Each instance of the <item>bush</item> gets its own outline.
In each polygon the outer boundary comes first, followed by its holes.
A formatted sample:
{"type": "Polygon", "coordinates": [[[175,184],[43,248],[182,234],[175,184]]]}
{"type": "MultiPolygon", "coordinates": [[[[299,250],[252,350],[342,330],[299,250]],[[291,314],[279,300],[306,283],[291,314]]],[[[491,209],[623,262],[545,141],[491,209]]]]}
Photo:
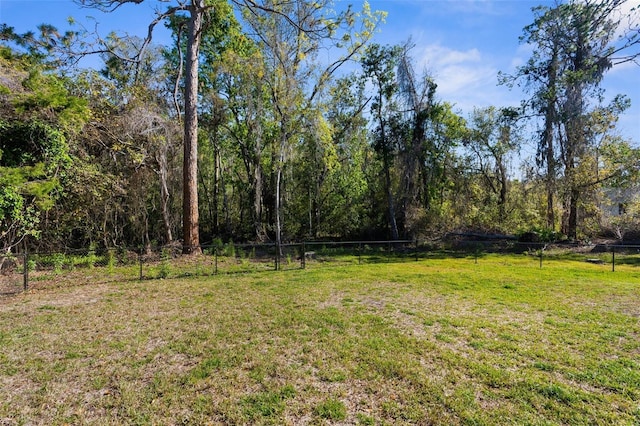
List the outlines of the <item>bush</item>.
{"type": "Polygon", "coordinates": [[[51,257],[51,263],[53,267],[55,273],[61,273],[66,260],[66,256],[64,254],[58,253],[57,254],[53,254],[51,257]]]}
{"type": "Polygon", "coordinates": [[[556,242],[561,241],[567,238],[561,233],[551,229],[547,228],[534,228],[529,230],[521,232],[517,234],[518,240],[520,242],[556,242]]]}
{"type": "Polygon", "coordinates": [[[235,257],[236,253],[235,246],[232,240],[223,247],[222,254],[223,256],[234,257],[235,257]]]}
{"type": "Polygon", "coordinates": [[[114,268],[116,264],[116,260],[115,251],[113,250],[107,250],[105,257],[106,257],[106,267],[107,265],[109,271],[113,271],[114,268]]]}
{"type": "Polygon", "coordinates": [[[171,254],[169,249],[163,248],[161,254],[161,262],[158,274],[158,278],[162,278],[160,279],[167,278],[170,274],[170,264],[169,260],[171,259],[171,254]]]}

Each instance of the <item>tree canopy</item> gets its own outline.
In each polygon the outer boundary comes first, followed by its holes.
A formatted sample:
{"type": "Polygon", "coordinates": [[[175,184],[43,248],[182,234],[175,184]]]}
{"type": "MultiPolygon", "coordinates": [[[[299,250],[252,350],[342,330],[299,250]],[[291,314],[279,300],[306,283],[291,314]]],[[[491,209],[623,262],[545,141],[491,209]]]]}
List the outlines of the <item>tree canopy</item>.
{"type": "MultiPolygon", "coordinates": [[[[523,29],[521,41],[535,47],[528,61],[512,75],[503,74],[500,82],[527,88],[521,106],[498,105],[476,108],[466,117],[440,93],[437,76],[416,70],[412,40],[391,47],[371,42],[386,15],[369,7],[333,9],[329,1],[256,2],[248,0],[190,0],[161,2],[145,39],[113,34],[105,36],[84,29],[62,32],[47,24],[30,33],[18,34],[5,24],[0,30],[0,226],[2,250],[17,250],[22,241],[38,247],[84,246],[149,246],[180,243],[185,254],[199,251],[201,246],[225,240],[285,243],[297,239],[429,237],[460,228],[506,233],[537,231],[573,239],[623,234],[638,225],[636,192],[640,159],[636,141],[625,140],[616,133],[617,119],[633,99],[623,94],[605,97],[602,84],[611,67],[633,61],[639,55],[640,35],[619,13],[623,0],[571,1],[532,9],[532,23],[523,29]],[[173,34],[171,45],[155,45],[152,33],[158,25],[165,25],[173,34]],[[77,58],[90,54],[101,55],[103,69],[81,69],[77,58]],[[617,215],[611,215],[612,191],[626,195],[617,215]]],[[[77,0],[78,5],[109,11],[135,7],[144,0],[77,0]]]]}

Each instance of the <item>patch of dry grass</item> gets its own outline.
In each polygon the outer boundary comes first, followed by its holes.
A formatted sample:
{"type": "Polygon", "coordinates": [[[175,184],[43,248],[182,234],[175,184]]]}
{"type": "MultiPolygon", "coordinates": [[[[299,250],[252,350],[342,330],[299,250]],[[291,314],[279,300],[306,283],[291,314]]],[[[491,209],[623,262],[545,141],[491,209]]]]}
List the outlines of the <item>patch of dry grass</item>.
{"type": "Polygon", "coordinates": [[[470,259],[420,261],[416,263],[367,265],[231,276],[115,283],[39,290],[0,300],[0,424],[537,424],[633,424],[640,421],[640,324],[639,271],[630,267],[611,274],[605,266],[553,262],[541,270],[527,257],[488,257],[476,264],[470,259]]]}

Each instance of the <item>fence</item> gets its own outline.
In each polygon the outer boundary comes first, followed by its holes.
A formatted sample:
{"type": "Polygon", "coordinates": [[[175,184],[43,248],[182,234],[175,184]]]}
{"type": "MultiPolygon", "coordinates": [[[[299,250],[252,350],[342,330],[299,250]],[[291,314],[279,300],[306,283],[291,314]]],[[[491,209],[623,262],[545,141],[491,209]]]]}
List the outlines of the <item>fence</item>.
{"type": "Polygon", "coordinates": [[[151,279],[158,279],[238,273],[326,267],[330,265],[343,265],[388,262],[405,262],[439,258],[464,257],[477,262],[487,254],[521,254],[529,256],[542,267],[547,262],[556,260],[588,262],[605,265],[615,271],[616,265],[640,266],[640,245],[608,245],[580,246],[573,244],[524,243],[513,241],[477,241],[450,239],[446,241],[429,242],[425,241],[351,241],[347,242],[321,241],[293,243],[277,246],[273,244],[229,244],[199,247],[202,254],[195,256],[182,256],[180,247],[166,247],[153,250],[126,249],[92,250],[71,250],[64,253],[23,253],[0,256],[0,295],[13,294],[30,289],[151,279]]]}

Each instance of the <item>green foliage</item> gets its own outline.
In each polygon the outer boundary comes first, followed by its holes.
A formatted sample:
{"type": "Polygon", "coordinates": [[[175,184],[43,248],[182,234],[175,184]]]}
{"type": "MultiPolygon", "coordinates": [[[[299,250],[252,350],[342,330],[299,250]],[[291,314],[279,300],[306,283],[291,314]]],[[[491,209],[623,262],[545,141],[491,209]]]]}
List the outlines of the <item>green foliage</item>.
{"type": "Polygon", "coordinates": [[[24,198],[19,194],[15,192],[13,188],[9,186],[6,180],[4,180],[0,189],[0,219],[8,221],[14,221],[19,219],[23,211],[24,205],[24,198]]]}
{"type": "MultiPolygon", "coordinates": [[[[37,189],[43,189],[35,185],[27,185],[29,181],[23,181],[19,187],[12,184],[16,175],[22,175],[25,169],[20,170],[0,168],[0,236],[6,248],[20,241],[24,236],[29,235],[35,237],[39,235],[38,225],[40,221],[40,216],[35,203],[30,203],[28,199],[28,193],[27,188],[38,193],[37,189]]],[[[39,199],[37,201],[47,206],[45,200],[39,199]]]]}
{"type": "Polygon", "coordinates": [[[53,267],[55,273],[58,274],[62,272],[63,267],[66,262],[67,264],[67,259],[65,255],[60,253],[51,256],[50,259],[51,264],[53,267]]]}
{"type": "Polygon", "coordinates": [[[27,266],[27,270],[30,272],[35,271],[37,265],[34,259],[29,259],[26,266],[27,266]]]}
{"type": "Polygon", "coordinates": [[[38,164],[44,164],[46,173],[51,176],[66,168],[71,164],[71,159],[68,153],[68,145],[62,132],[45,123],[37,121],[26,122],[22,121],[6,122],[0,121],[0,149],[2,153],[0,164],[5,167],[13,167],[34,166],[38,164]]]}
{"type": "Polygon", "coordinates": [[[240,247],[235,250],[236,254],[237,257],[242,260],[246,260],[247,256],[247,254],[244,248],[240,247]]]}
{"type": "MultiPolygon", "coordinates": [[[[201,57],[199,64],[199,81],[204,91],[210,90],[218,85],[217,79],[218,75],[217,69],[220,67],[222,58],[228,51],[243,56],[250,55],[255,49],[255,45],[252,40],[243,33],[230,2],[223,0],[207,0],[207,6],[214,6],[209,8],[205,18],[205,24],[200,47],[201,57]]],[[[188,16],[181,14],[172,14],[166,22],[166,27],[172,31],[173,38],[177,41],[178,34],[182,34],[180,50],[186,51],[187,39],[184,34],[188,20],[188,16]]],[[[173,70],[178,70],[179,57],[178,52],[175,47],[171,49],[165,49],[163,54],[173,70]]]]}
{"type": "Polygon", "coordinates": [[[63,81],[60,77],[40,73],[36,71],[32,71],[27,79],[22,83],[27,92],[16,97],[14,105],[17,114],[24,116],[41,116],[45,110],[47,115],[54,118],[56,124],[68,132],[78,131],[90,117],[90,111],[86,100],[70,95],[63,81]]]}
{"type": "Polygon", "coordinates": [[[170,261],[171,257],[171,253],[169,249],[163,248],[161,252],[161,258],[157,276],[162,279],[170,277],[171,272],[171,266],[170,261]]]}
{"type": "Polygon", "coordinates": [[[226,244],[223,246],[221,254],[224,256],[233,257],[237,256],[236,255],[236,249],[234,244],[233,241],[230,241],[226,244]]]}
{"type": "Polygon", "coordinates": [[[616,61],[624,62],[632,59],[637,53],[626,55],[638,43],[636,31],[618,16],[617,9],[622,2],[590,2],[570,1],[551,6],[534,7],[534,22],[524,28],[521,42],[534,46],[530,59],[512,76],[503,77],[503,82],[509,85],[521,82],[531,97],[522,104],[530,108],[533,116],[540,119],[541,130],[537,136],[537,154],[538,166],[544,166],[544,182],[547,192],[547,226],[554,228],[556,224],[554,204],[556,200],[563,206],[561,229],[572,239],[590,233],[590,225],[597,222],[595,189],[603,182],[598,172],[599,164],[598,144],[612,135],[619,114],[630,105],[626,96],[617,95],[608,106],[601,106],[604,92],[601,83],[606,73],[616,61]]]}
{"type": "Polygon", "coordinates": [[[68,136],[78,131],[89,117],[89,111],[85,101],[70,95],[64,85],[64,80],[52,74],[44,74],[34,59],[18,55],[4,47],[0,67],[7,77],[6,96],[2,98],[4,108],[0,113],[0,231],[4,248],[14,245],[28,235],[36,237],[40,234],[39,223],[41,214],[51,209],[64,191],[64,183],[73,161],[69,153],[68,136]]]}
{"type": "Polygon", "coordinates": [[[70,162],[64,137],[49,126],[39,122],[25,123],[16,122],[8,124],[0,121],[0,150],[3,154],[0,158],[0,231],[10,246],[26,235],[38,236],[39,232],[38,227],[40,213],[48,210],[52,207],[61,188],[60,179],[70,162]]]}
{"type": "Polygon", "coordinates": [[[566,240],[566,236],[562,234],[562,233],[552,229],[541,227],[535,227],[524,231],[520,231],[517,235],[520,240],[527,240],[531,242],[556,242],[566,240]]]}
{"type": "Polygon", "coordinates": [[[114,272],[117,262],[116,251],[112,249],[106,251],[106,264],[108,271],[110,274],[114,272]]]}
{"type": "MultiPolygon", "coordinates": [[[[638,149],[611,133],[630,100],[620,95],[606,105],[594,105],[601,96],[598,85],[611,64],[608,48],[617,25],[598,3],[569,2],[534,9],[533,23],[524,30],[523,41],[536,46],[529,61],[505,82],[526,81],[532,112],[494,107],[476,111],[466,122],[446,100],[439,100],[436,77],[414,73],[410,42],[396,46],[368,44],[386,14],[372,11],[366,2],[360,13],[348,8],[332,9],[329,2],[295,1],[272,5],[273,11],[216,0],[207,0],[200,48],[198,153],[201,237],[215,242],[225,256],[246,255],[224,240],[269,242],[274,239],[335,238],[387,238],[396,227],[398,237],[431,236],[454,229],[473,228],[511,233],[528,229],[546,241],[545,228],[562,229],[554,218],[568,217],[564,208],[572,203],[582,224],[576,235],[593,236],[603,224],[618,235],[637,228],[638,210],[632,199],[623,215],[611,219],[601,215],[602,185],[631,190],[638,184],[638,149]],[[514,157],[520,142],[516,124],[521,111],[540,118],[550,112],[552,142],[535,133],[538,163],[522,171],[523,181],[513,179],[514,157]],[[337,78],[339,65],[348,58],[361,64],[355,73],[337,78]],[[326,68],[322,58],[326,49],[338,61],[326,68]],[[586,55],[581,62],[576,54],[579,46],[586,55]],[[548,199],[556,203],[545,211],[548,199]]],[[[178,80],[181,57],[189,43],[185,32],[191,11],[180,10],[164,21],[180,46],[148,46],[137,64],[121,58],[136,57],[145,40],[110,34],[103,40],[115,54],[104,54],[105,68],[99,71],[70,70],[73,78],[62,77],[59,46],[88,45],[87,33],[62,33],[47,24],[28,34],[17,34],[7,25],[0,26],[0,219],[1,242],[16,245],[24,235],[41,236],[45,245],[85,245],[94,240],[105,247],[175,239],[180,222],[181,148],[180,123],[184,108],[166,105],[169,98],[179,103],[186,82],[178,80]]]]}

